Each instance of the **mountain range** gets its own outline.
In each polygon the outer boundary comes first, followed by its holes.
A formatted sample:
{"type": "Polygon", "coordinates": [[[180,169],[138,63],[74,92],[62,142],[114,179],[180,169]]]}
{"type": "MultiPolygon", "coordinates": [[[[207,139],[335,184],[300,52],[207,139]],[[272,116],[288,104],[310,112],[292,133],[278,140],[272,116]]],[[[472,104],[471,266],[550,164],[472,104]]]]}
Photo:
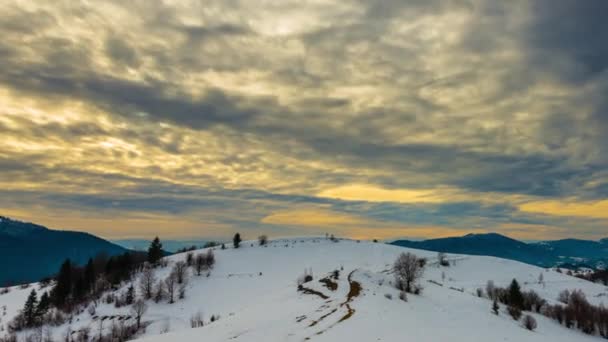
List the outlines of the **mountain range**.
{"type": "Polygon", "coordinates": [[[493,256],[522,262],[543,267],[552,267],[557,266],[569,268],[580,267],[600,267],[608,263],[608,238],[596,241],[573,239],[566,239],[550,241],[532,242],[528,243],[517,240],[495,233],[487,234],[469,234],[464,236],[433,239],[420,241],[398,240],[390,243],[399,246],[441,252],[463,254],[493,256]]]}
{"type": "Polygon", "coordinates": [[[45,277],[53,275],[59,268],[62,262],[67,258],[78,264],[84,264],[88,259],[101,253],[105,253],[110,256],[124,253],[129,250],[88,233],[71,231],[55,230],[31,223],[14,220],[0,215],[0,286],[7,284],[14,284],[37,281],[45,277]]]}

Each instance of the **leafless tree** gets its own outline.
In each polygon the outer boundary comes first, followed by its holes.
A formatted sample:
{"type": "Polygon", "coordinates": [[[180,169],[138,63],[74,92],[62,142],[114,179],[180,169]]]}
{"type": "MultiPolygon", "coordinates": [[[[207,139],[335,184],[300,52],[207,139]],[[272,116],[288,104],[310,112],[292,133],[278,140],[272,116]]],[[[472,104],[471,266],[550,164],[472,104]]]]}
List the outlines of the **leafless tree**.
{"type": "Polygon", "coordinates": [[[422,276],[424,269],[424,262],[414,254],[408,253],[401,253],[395,262],[393,268],[398,288],[408,292],[412,292],[412,285],[422,276]]]}
{"type": "Polygon", "coordinates": [[[186,282],[187,274],[187,264],[183,261],[178,261],[174,266],[172,273],[174,273],[178,284],[182,284],[186,282]]]}
{"type": "Polygon", "coordinates": [[[570,299],[570,292],[566,289],[565,289],[558,294],[558,301],[559,301],[565,304],[568,304],[570,299]]]}
{"type": "Polygon", "coordinates": [[[156,280],[155,271],[150,265],[145,265],[144,269],[140,278],[139,284],[140,290],[143,295],[145,299],[151,299],[153,295],[154,284],[156,280]]]}
{"type": "Polygon", "coordinates": [[[169,301],[170,304],[174,303],[175,293],[175,292],[177,285],[177,275],[173,271],[165,280],[164,282],[165,288],[169,301]]]}
{"type": "Polygon", "coordinates": [[[134,317],[135,315],[136,321],[136,325],[137,329],[140,329],[141,323],[141,319],[147,310],[147,305],[142,299],[138,299],[133,305],[132,304],[131,311],[134,317]]]}
{"type": "Polygon", "coordinates": [[[493,280],[488,280],[486,286],[486,293],[489,299],[496,299],[496,294],[495,296],[496,290],[496,288],[493,280]]]}
{"type": "Polygon", "coordinates": [[[194,266],[195,264],[195,269],[198,276],[200,276],[204,269],[205,271],[206,267],[206,259],[205,254],[201,253],[196,256],[194,266]]]}
{"type": "Polygon", "coordinates": [[[186,255],[186,262],[187,266],[193,266],[194,262],[194,254],[192,252],[188,252],[186,255]]]}
{"type": "Polygon", "coordinates": [[[157,284],[154,296],[154,301],[157,303],[164,299],[165,295],[165,291],[164,282],[161,280],[159,280],[157,284]]]}
{"type": "Polygon", "coordinates": [[[205,260],[207,268],[210,269],[215,265],[215,256],[212,249],[209,249],[206,254],[206,256],[205,260]]]}

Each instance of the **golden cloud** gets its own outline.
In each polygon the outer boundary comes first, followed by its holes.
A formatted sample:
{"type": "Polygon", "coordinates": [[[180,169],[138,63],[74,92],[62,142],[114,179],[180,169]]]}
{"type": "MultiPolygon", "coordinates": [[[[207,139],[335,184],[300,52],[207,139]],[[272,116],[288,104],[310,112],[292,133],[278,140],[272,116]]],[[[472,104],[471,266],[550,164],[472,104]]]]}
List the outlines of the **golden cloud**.
{"type": "Polygon", "coordinates": [[[593,218],[608,219],[608,200],[590,201],[578,201],[575,199],[566,199],[562,200],[551,200],[527,202],[519,205],[519,209],[524,212],[537,213],[560,216],[565,216],[588,217],[593,218]]]}

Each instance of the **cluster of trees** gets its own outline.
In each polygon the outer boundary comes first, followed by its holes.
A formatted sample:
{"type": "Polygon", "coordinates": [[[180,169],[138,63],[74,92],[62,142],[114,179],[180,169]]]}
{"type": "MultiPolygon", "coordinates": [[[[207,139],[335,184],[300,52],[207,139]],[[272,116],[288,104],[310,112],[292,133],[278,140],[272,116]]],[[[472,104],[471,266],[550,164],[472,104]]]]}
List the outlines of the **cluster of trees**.
{"type": "Polygon", "coordinates": [[[584,293],[580,290],[569,291],[565,290],[558,295],[558,300],[564,304],[548,305],[543,308],[543,314],[555,320],[569,328],[576,328],[587,334],[593,334],[598,333],[603,337],[608,339],[608,309],[603,306],[597,306],[593,305],[588,302],[584,293]]]}
{"type": "Polygon", "coordinates": [[[214,267],[215,261],[215,256],[211,248],[207,252],[201,253],[195,256],[193,253],[187,253],[185,261],[177,261],[173,266],[172,270],[166,278],[157,280],[154,267],[149,264],[144,267],[139,280],[139,286],[140,292],[145,300],[149,300],[153,299],[156,303],[166,299],[170,303],[174,303],[177,298],[182,299],[184,298],[189,275],[189,269],[192,268],[194,273],[198,276],[214,267]]]}
{"type": "Polygon", "coordinates": [[[53,305],[66,311],[70,311],[73,306],[97,298],[105,291],[132,278],[133,273],[137,271],[150,256],[142,253],[128,252],[121,255],[110,257],[102,254],[93,259],[89,259],[85,267],[81,267],[73,263],[68,259],[61,266],[58,274],[55,279],[55,285],[51,291],[50,296],[53,305]]]}
{"type": "Polygon", "coordinates": [[[13,331],[17,331],[26,328],[30,328],[38,326],[45,321],[51,305],[50,298],[47,292],[45,292],[38,298],[37,292],[33,289],[27,298],[23,309],[19,315],[12,321],[8,328],[13,331]]]}
{"type": "MultiPolygon", "coordinates": [[[[502,288],[494,286],[493,282],[489,281],[486,287],[486,292],[489,298],[493,300],[492,309],[494,313],[498,314],[499,310],[499,302],[508,306],[507,311],[514,319],[519,320],[522,315],[522,311],[527,311],[539,313],[555,320],[569,328],[576,328],[587,334],[600,334],[603,338],[608,338],[608,309],[603,306],[594,306],[588,302],[584,293],[580,290],[569,291],[567,290],[563,291],[559,294],[558,299],[562,304],[551,305],[534,291],[522,291],[517,281],[514,278],[508,288],[502,288]]],[[[525,327],[531,330],[536,329],[536,321],[530,316],[526,314],[522,322],[525,327]]]]}
{"type": "Polygon", "coordinates": [[[396,286],[399,290],[416,294],[420,293],[422,289],[416,282],[422,277],[426,263],[426,258],[418,258],[415,254],[409,253],[401,253],[395,261],[393,267],[396,282],[396,286]]]}
{"type": "Polygon", "coordinates": [[[486,288],[486,293],[489,299],[506,305],[511,308],[510,311],[514,313],[519,312],[520,316],[522,311],[532,311],[540,313],[541,309],[547,302],[543,299],[533,290],[526,291],[522,291],[517,279],[513,279],[508,288],[496,287],[492,281],[488,281],[486,288]]]}
{"type": "Polygon", "coordinates": [[[39,297],[35,289],[31,291],[20,314],[10,323],[9,328],[12,334],[23,329],[43,326],[48,323],[59,325],[65,322],[64,313],[69,313],[78,308],[79,312],[88,307],[94,315],[94,306],[88,306],[90,302],[99,300],[104,296],[105,303],[114,303],[117,307],[130,304],[135,323],[131,326],[118,327],[111,331],[111,336],[99,336],[100,340],[124,341],[127,336],[132,336],[141,328],[141,318],[147,309],[146,300],[154,300],[158,302],[165,299],[171,304],[178,298],[184,298],[190,267],[193,274],[199,275],[209,270],[215,265],[215,256],[212,249],[196,255],[188,253],[185,260],[175,262],[170,273],[165,279],[157,280],[155,273],[156,267],[167,265],[160,240],[157,236],[151,243],[147,253],[139,253],[131,252],[111,257],[102,254],[90,259],[84,267],[76,265],[68,259],[63,263],[54,279],[54,286],[39,297]],[[131,284],[121,295],[113,291],[104,295],[106,291],[116,289],[119,285],[131,280],[139,273],[139,298],[135,287],[131,284]]]}
{"type": "Polygon", "coordinates": [[[594,270],[593,272],[582,274],[577,274],[576,276],[582,279],[597,283],[600,283],[604,285],[608,286],[608,270],[602,269],[600,270],[594,270]]]}

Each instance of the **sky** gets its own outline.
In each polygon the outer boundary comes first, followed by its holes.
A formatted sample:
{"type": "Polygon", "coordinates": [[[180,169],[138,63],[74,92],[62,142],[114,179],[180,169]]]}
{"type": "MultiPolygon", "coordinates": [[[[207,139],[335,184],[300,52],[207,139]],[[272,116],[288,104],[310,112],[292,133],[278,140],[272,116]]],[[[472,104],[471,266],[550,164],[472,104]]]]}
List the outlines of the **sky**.
{"type": "Polygon", "coordinates": [[[606,0],[545,0],[527,1],[461,0],[351,0],[59,1],[0,1],[0,214],[57,228],[87,231],[110,239],[160,236],[166,238],[226,238],[238,231],[246,238],[326,234],[362,239],[429,238],[495,231],[519,239],[608,238],[608,28],[606,0]]]}

